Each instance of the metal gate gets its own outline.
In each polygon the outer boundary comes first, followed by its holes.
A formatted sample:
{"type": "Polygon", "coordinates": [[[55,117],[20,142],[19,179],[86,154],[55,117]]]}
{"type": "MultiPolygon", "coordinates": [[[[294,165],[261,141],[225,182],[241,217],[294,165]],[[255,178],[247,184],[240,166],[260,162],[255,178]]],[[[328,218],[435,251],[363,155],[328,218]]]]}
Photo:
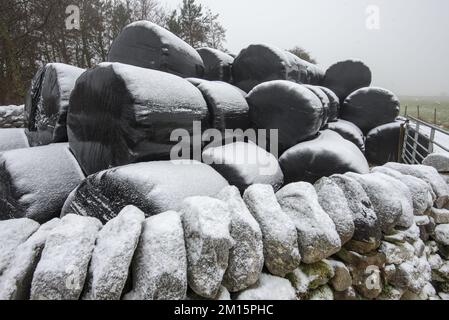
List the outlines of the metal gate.
{"type": "Polygon", "coordinates": [[[424,159],[430,154],[436,152],[449,152],[449,132],[434,125],[411,116],[406,115],[406,120],[401,129],[401,141],[399,155],[400,162],[408,164],[421,164],[424,159]]]}

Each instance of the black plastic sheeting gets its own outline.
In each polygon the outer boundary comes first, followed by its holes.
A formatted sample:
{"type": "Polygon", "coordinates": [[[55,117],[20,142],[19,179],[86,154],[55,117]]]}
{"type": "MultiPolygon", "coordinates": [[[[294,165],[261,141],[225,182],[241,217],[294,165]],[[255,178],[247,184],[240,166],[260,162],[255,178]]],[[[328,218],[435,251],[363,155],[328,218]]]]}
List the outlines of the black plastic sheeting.
{"type": "Polygon", "coordinates": [[[25,105],[25,120],[26,132],[30,145],[34,146],[47,145],[51,143],[67,142],[67,135],[66,122],[70,96],[73,89],[78,78],[85,70],[69,65],[58,63],[50,63],[39,69],[32,81],[31,86],[27,94],[25,105]]]}
{"type": "Polygon", "coordinates": [[[322,177],[329,177],[334,174],[343,174],[347,172],[352,172],[364,174],[369,172],[369,166],[364,156],[357,146],[341,137],[338,133],[330,130],[323,130],[316,139],[301,143],[289,149],[281,156],[279,160],[284,176],[284,181],[286,184],[300,181],[304,181],[314,183],[322,177]]]}
{"type": "Polygon", "coordinates": [[[215,81],[222,81],[230,83],[232,82],[232,67],[234,60],[234,58],[228,54],[216,49],[210,48],[200,48],[196,50],[200,55],[203,61],[204,65],[204,79],[215,81]]]}
{"type": "Polygon", "coordinates": [[[239,55],[235,58],[232,70],[234,82],[238,87],[247,92],[248,92],[257,85],[264,82],[274,80],[287,80],[304,84],[320,85],[324,77],[324,72],[318,67],[284,50],[271,46],[260,44],[254,44],[241,51],[239,55]]]}
{"type": "Polygon", "coordinates": [[[148,21],[138,21],[126,26],[112,44],[108,57],[108,62],[119,62],[144,68],[153,69],[170,73],[183,77],[202,77],[204,73],[204,65],[200,56],[196,50],[172,33],[165,29],[155,24],[148,21]]]}
{"type": "Polygon", "coordinates": [[[274,156],[263,149],[252,143],[236,142],[238,143],[230,143],[223,146],[206,148],[202,155],[203,162],[209,164],[223,176],[228,181],[230,185],[236,186],[242,194],[250,186],[254,184],[268,184],[272,186],[275,191],[279,190],[283,184],[283,174],[278,162],[274,156]]]}
{"type": "MultiPolygon", "coordinates": [[[[78,81],[71,97],[71,111],[68,118],[68,130],[70,146],[84,171],[89,174],[113,167],[141,161],[169,160],[172,147],[178,145],[178,141],[171,141],[172,130],[183,129],[193,137],[193,121],[200,121],[203,128],[207,128],[208,112],[207,105],[200,91],[186,80],[167,73],[116,63],[103,63],[83,74],[78,81]]],[[[183,141],[183,146],[188,147],[193,140],[201,140],[201,131],[189,141],[183,141]]]]}
{"type": "Polygon", "coordinates": [[[335,93],[331,90],[328,88],[322,86],[318,86],[327,96],[329,100],[329,109],[328,122],[333,122],[337,121],[340,115],[340,104],[339,99],[335,93]]]}
{"type": "Polygon", "coordinates": [[[316,136],[323,122],[324,113],[324,109],[320,101],[317,96],[304,86],[293,82],[282,80],[277,80],[264,83],[257,86],[249,93],[247,98],[250,108],[250,118],[253,128],[258,129],[278,129],[279,139],[279,150],[283,151],[301,142],[316,136]]]}
{"type": "Polygon", "coordinates": [[[353,143],[363,152],[365,152],[365,138],[363,132],[354,124],[348,121],[341,119],[335,122],[329,123],[327,129],[334,131],[338,133],[345,139],[353,143]]]}
{"type": "Polygon", "coordinates": [[[139,208],[148,216],[159,214],[169,210],[179,210],[183,198],[194,196],[214,196],[228,185],[227,181],[210,166],[194,161],[189,162],[181,161],[159,161],[138,163],[111,169],[89,176],[71,193],[66,202],[62,211],[62,216],[70,213],[98,218],[104,223],[117,216],[126,205],[133,205],[139,208]]]}
{"type": "Polygon", "coordinates": [[[334,91],[337,95],[342,103],[346,97],[356,90],[361,88],[370,86],[372,79],[372,74],[369,67],[361,61],[357,60],[345,60],[334,64],[328,68],[325,74],[324,85],[334,91]]]}
{"type": "Polygon", "coordinates": [[[400,134],[401,122],[396,121],[372,129],[368,134],[366,138],[366,156],[370,164],[377,165],[383,165],[389,162],[398,162],[398,157],[400,145],[400,134]]]}
{"type": "Polygon", "coordinates": [[[330,101],[327,94],[318,86],[308,85],[303,85],[307,88],[313,92],[320,100],[322,104],[324,113],[323,120],[321,127],[322,130],[327,124],[329,119],[330,109],[330,101]]]}
{"type": "Polygon", "coordinates": [[[20,128],[9,128],[7,129],[0,129],[0,152],[2,152],[17,149],[28,148],[29,146],[28,140],[26,135],[24,129],[20,128]]]}
{"type": "Polygon", "coordinates": [[[60,215],[61,209],[66,199],[73,189],[85,178],[77,162],[69,150],[66,143],[46,146],[31,148],[12,150],[0,154],[0,220],[25,217],[44,223],[60,215]]]}
{"type": "Polygon", "coordinates": [[[341,118],[354,123],[366,134],[371,130],[381,125],[393,122],[399,114],[400,107],[400,103],[398,99],[391,91],[382,88],[372,87],[360,89],[352,93],[345,101],[341,111],[341,118]]]}

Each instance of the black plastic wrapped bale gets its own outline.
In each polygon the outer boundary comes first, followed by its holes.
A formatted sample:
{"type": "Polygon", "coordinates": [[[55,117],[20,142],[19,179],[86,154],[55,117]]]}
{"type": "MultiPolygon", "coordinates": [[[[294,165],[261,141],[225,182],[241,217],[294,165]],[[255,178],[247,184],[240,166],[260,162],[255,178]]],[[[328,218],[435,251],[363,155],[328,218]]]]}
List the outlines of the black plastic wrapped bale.
{"type": "Polygon", "coordinates": [[[357,146],[341,137],[338,133],[330,130],[323,130],[316,139],[300,143],[286,151],[279,160],[284,176],[284,183],[286,184],[300,181],[304,181],[314,183],[323,177],[329,177],[334,174],[343,174],[347,172],[352,172],[364,174],[369,172],[369,166],[364,156],[357,146]]]}
{"type": "Polygon", "coordinates": [[[9,128],[7,129],[0,129],[0,152],[3,152],[16,149],[29,148],[29,143],[27,137],[23,128],[9,128]]]}
{"type": "Polygon", "coordinates": [[[323,118],[323,122],[321,128],[322,130],[327,124],[329,119],[330,109],[330,101],[327,94],[318,86],[308,85],[303,85],[307,88],[313,92],[320,100],[322,104],[323,108],[324,115],[323,118]]]}
{"type": "Polygon", "coordinates": [[[170,73],[183,77],[202,77],[204,73],[204,65],[200,56],[197,51],[181,39],[169,31],[155,24],[148,21],[137,21],[126,26],[112,44],[108,56],[108,62],[118,62],[132,65],[144,68],[153,69],[170,73]]]}
{"type": "Polygon", "coordinates": [[[400,107],[400,103],[395,94],[388,90],[382,88],[372,87],[360,89],[354,92],[346,98],[341,111],[341,118],[354,123],[366,134],[371,130],[381,125],[393,122],[399,114],[400,107]]]}
{"type": "Polygon", "coordinates": [[[322,86],[318,86],[327,96],[329,100],[329,109],[328,122],[333,122],[337,121],[340,115],[340,103],[339,99],[335,93],[331,90],[328,88],[322,86]]]}
{"type": "Polygon", "coordinates": [[[171,148],[179,142],[171,140],[172,130],[185,129],[193,139],[201,140],[200,131],[193,138],[193,121],[203,121],[203,128],[207,128],[208,108],[200,91],[186,80],[171,74],[118,63],[104,63],[86,72],[78,80],[71,98],[71,110],[68,117],[68,130],[70,146],[81,166],[88,175],[108,168],[142,161],[169,160],[171,148]]]}
{"type": "Polygon", "coordinates": [[[251,123],[254,129],[278,129],[279,139],[279,150],[283,151],[301,142],[316,136],[323,122],[324,113],[324,109],[320,101],[317,96],[304,86],[293,82],[282,80],[275,80],[258,85],[249,93],[247,98],[250,108],[250,117],[251,123]]]}
{"type": "Polygon", "coordinates": [[[219,172],[222,176],[226,178],[230,185],[236,186],[242,194],[250,186],[254,184],[268,184],[272,186],[275,191],[279,190],[283,184],[283,174],[278,162],[274,156],[253,143],[237,142],[216,147],[206,148],[202,155],[203,161],[211,166],[219,172]]]}
{"type": "Polygon", "coordinates": [[[32,81],[31,86],[27,94],[25,101],[25,120],[26,132],[30,145],[34,146],[47,145],[53,143],[68,142],[66,123],[70,97],[72,91],[78,78],[86,70],[76,67],[59,63],[50,63],[39,69],[32,81]]]}
{"type": "Polygon", "coordinates": [[[273,80],[287,80],[299,83],[306,84],[320,85],[324,77],[324,72],[318,67],[284,50],[271,46],[260,44],[254,44],[241,51],[239,55],[235,58],[232,70],[234,83],[243,90],[247,92],[259,84],[265,82],[273,80]]]}
{"type": "Polygon", "coordinates": [[[370,86],[372,79],[372,74],[369,67],[361,61],[357,60],[345,60],[334,64],[327,69],[324,80],[324,85],[334,91],[342,103],[346,97],[356,90],[361,88],[370,86]]]}
{"type": "Polygon", "coordinates": [[[377,165],[383,165],[389,162],[397,162],[399,153],[400,143],[401,122],[395,121],[372,129],[368,134],[366,138],[366,156],[370,164],[377,165]]]}
{"type": "Polygon", "coordinates": [[[222,81],[230,83],[232,82],[232,67],[234,60],[234,58],[228,54],[216,49],[210,48],[200,48],[196,50],[200,55],[203,61],[204,65],[204,78],[208,80],[215,81],[222,81]]]}
{"type": "Polygon", "coordinates": [[[327,129],[334,131],[338,133],[345,139],[354,143],[364,154],[365,150],[365,138],[363,132],[354,124],[348,121],[340,119],[340,120],[328,124],[327,129]]]}
{"type": "Polygon", "coordinates": [[[71,153],[66,143],[31,148],[12,150],[0,154],[0,220],[25,217],[44,223],[60,215],[61,209],[67,197],[83,180],[84,176],[77,162],[71,153]]]}
{"type": "Polygon", "coordinates": [[[247,102],[240,89],[222,81],[203,81],[196,86],[201,92],[208,106],[210,118],[209,119],[209,127],[223,132],[227,129],[241,129],[244,131],[250,127],[249,112],[249,107],[247,102]]]}
{"type": "Polygon", "coordinates": [[[211,167],[196,161],[163,161],[138,163],[111,169],[89,176],[71,193],[63,207],[62,216],[73,213],[79,215],[95,217],[99,219],[104,223],[118,215],[122,209],[128,205],[133,205],[139,208],[148,216],[159,214],[171,210],[179,210],[183,199],[193,196],[214,196],[228,185],[227,181],[211,167]]]}

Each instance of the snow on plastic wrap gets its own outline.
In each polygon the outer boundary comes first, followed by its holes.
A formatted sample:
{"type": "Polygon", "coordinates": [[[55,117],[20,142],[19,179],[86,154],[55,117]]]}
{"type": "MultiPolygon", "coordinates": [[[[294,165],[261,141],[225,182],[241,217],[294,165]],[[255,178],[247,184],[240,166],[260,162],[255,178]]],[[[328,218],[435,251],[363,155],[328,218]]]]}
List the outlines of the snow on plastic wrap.
{"type": "Polygon", "coordinates": [[[78,77],[86,70],[64,64],[58,63],[49,63],[38,71],[34,78],[25,103],[25,119],[28,138],[32,146],[47,145],[51,143],[68,142],[66,124],[70,96],[78,77]]]}
{"type": "Polygon", "coordinates": [[[26,217],[42,223],[59,216],[62,207],[68,195],[85,178],[78,164],[69,150],[66,144],[52,144],[54,145],[8,151],[0,154],[0,220],[26,217]]]}
{"type": "Polygon", "coordinates": [[[338,134],[330,130],[325,130],[315,139],[301,143],[287,150],[280,158],[280,163],[284,176],[284,180],[286,184],[291,182],[304,181],[313,183],[323,177],[328,177],[334,174],[341,174],[352,171],[353,172],[364,174],[369,172],[368,164],[364,156],[356,145],[344,139],[338,134]]]}
{"type": "Polygon", "coordinates": [[[248,92],[257,85],[264,82],[272,80],[288,80],[299,83],[307,84],[320,85],[324,77],[324,72],[318,67],[284,50],[275,47],[262,44],[254,44],[241,51],[239,55],[235,58],[233,66],[233,73],[234,83],[243,90],[248,92]]]}
{"type": "Polygon", "coordinates": [[[193,161],[159,161],[133,164],[104,171],[87,177],[68,198],[62,211],[62,215],[73,213],[86,216],[92,216],[106,222],[117,216],[120,211],[128,205],[134,205],[143,211],[147,217],[171,210],[178,210],[183,199],[192,196],[214,196],[228,185],[227,181],[213,169],[209,166],[193,161]]]}
{"type": "Polygon", "coordinates": [[[196,50],[200,55],[204,63],[205,69],[204,78],[208,80],[215,80],[227,82],[231,83],[232,79],[232,65],[234,61],[233,57],[219,50],[211,48],[200,48],[196,50]]]}
{"type": "Polygon", "coordinates": [[[170,140],[174,129],[185,129],[192,137],[194,120],[202,122],[203,127],[207,127],[208,109],[205,101],[200,91],[186,80],[167,73],[116,63],[104,63],[82,75],[77,83],[71,98],[71,111],[68,118],[68,130],[70,146],[85,172],[91,174],[108,168],[142,161],[169,160],[171,148],[179,142],[170,140]]]}
{"type": "Polygon", "coordinates": [[[354,124],[348,121],[342,120],[341,119],[335,122],[329,123],[327,129],[334,131],[340,134],[344,138],[349,141],[353,143],[363,152],[365,152],[365,138],[362,131],[354,124]]]}
{"type": "Polygon", "coordinates": [[[183,77],[202,77],[204,73],[204,67],[202,59],[196,50],[172,33],[165,29],[155,24],[148,21],[138,21],[126,26],[112,44],[108,57],[108,62],[119,62],[145,68],[158,70],[174,74],[183,77]]]}
{"type": "Polygon", "coordinates": [[[400,141],[400,134],[401,122],[393,122],[375,128],[371,130],[368,134],[366,138],[366,156],[368,160],[371,164],[377,165],[381,165],[385,164],[389,162],[398,162],[398,157],[400,141]]]}

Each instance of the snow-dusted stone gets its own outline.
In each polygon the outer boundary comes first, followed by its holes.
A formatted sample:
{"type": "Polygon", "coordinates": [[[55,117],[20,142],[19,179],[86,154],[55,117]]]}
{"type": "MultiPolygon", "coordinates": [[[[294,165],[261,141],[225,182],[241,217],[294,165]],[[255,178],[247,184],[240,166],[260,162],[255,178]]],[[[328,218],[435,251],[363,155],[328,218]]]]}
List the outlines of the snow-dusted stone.
{"type": "Polygon", "coordinates": [[[0,128],[9,128],[7,129],[16,128],[23,128],[24,126],[24,105],[8,105],[6,106],[0,106],[0,128]]]}
{"type": "Polygon", "coordinates": [[[248,92],[258,84],[272,80],[287,80],[299,83],[320,85],[324,76],[324,72],[318,67],[284,50],[272,46],[261,44],[253,44],[242,50],[235,59],[232,67],[234,81],[238,87],[248,92]]]}
{"type": "Polygon", "coordinates": [[[126,300],[181,300],[185,298],[187,289],[187,262],[183,228],[180,215],[176,212],[172,211],[168,211],[149,218],[144,222],[139,244],[136,250],[132,264],[132,291],[124,296],[126,300]]]}
{"type": "Polygon", "coordinates": [[[325,128],[328,123],[330,115],[330,101],[328,96],[322,89],[322,87],[310,85],[304,85],[304,86],[315,94],[319,99],[320,100],[324,110],[323,121],[321,127],[321,129],[325,128]]]}
{"type": "Polygon", "coordinates": [[[366,134],[371,130],[381,125],[393,122],[399,114],[400,104],[399,100],[394,93],[386,89],[375,87],[364,87],[351,93],[345,100],[341,110],[341,118],[355,124],[366,134]]]}
{"type": "Polygon", "coordinates": [[[324,301],[334,300],[334,295],[332,290],[329,285],[324,285],[312,291],[308,294],[308,300],[326,300],[324,301]]]}
{"type": "Polygon", "coordinates": [[[433,237],[437,243],[438,243],[445,246],[449,246],[449,224],[441,224],[437,226],[436,226],[434,235],[433,237]]]}
{"type": "Polygon", "coordinates": [[[49,63],[38,70],[32,82],[30,90],[28,91],[25,106],[25,113],[26,131],[30,145],[34,146],[43,145],[47,145],[51,143],[68,142],[66,122],[70,103],[70,96],[75,86],[77,80],[85,70],[80,68],[60,63],[49,63]]]}
{"type": "Polygon", "coordinates": [[[324,177],[316,182],[314,186],[318,196],[319,203],[322,208],[330,217],[334,223],[342,245],[349,241],[353,237],[355,228],[353,217],[344,193],[337,183],[329,178],[324,177]]]}
{"type": "Polygon", "coordinates": [[[380,300],[400,301],[405,292],[405,290],[401,288],[399,288],[389,285],[385,285],[381,294],[377,299],[380,300]]]}
{"type": "Polygon", "coordinates": [[[365,138],[363,132],[354,124],[350,122],[345,120],[340,119],[337,121],[328,123],[327,129],[334,131],[341,135],[345,139],[353,143],[364,153],[365,151],[365,138]]]}
{"type": "Polygon", "coordinates": [[[399,230],[396,229],[392,230],[386,234],[384,234],[383,239],[386,241],[393,243],[398,244],[406,242],[413,243],[419,240],[420,236],[420,231],[419,227],[415,224],[413,224],[409,229],[405,229],[399,230]]]}
{"type": "Polygon", "coordinates": [[[295,290],[292,286],[289,280],[263,273],[262,273],[259,280],[255,285],[248,289],[238,294],[236,300],[296,300],[296,295],[295,290]]]}
{"type": "Polygon", "coordinates": [[[430,185],[426,182],[421,179],[415,177],[410,175],[401,174],[401,173],[395,170],[383,166],[371,169],[371,172],[375,173],[375,172],[384,174],[392,177],[400,181],[407,186],[411,193],[413,202],[414,211],[414,215],[423,215],[426,211],[432,207],[434,194],[432,189],[430,185]]]}
{"type": "Polygon", "coordinates": [[[435,223],[440,224],[449,224],[449,210],[447,209],[442,209],[432,208],[430,212],[430,216],[435,220],[435,223]]]}
{"type": "Polygon", "coordinates": [[[412,259],[401,264],[397,266],[395,276],[389,281],[394,285],[401,288],[407,289],[414,293],[419,293],[430,280],[431,282],[431,268],[426,258],[413,257],[412,259]]]}
{"type": "Polygon", "coordinates": [[[358,299],[358,295],[354,288],[351,285],[349,288],[341,292],[338,291],[334,291],[334,300],[338,300],[347,301],[345,300],[351,301],[356,300],[358,299]]]}
{"type": "Polygon", "coordinates": [[[440,269],[443,265],[443,260],[440,255],[436,254],[431,254],[427,256],[427,259],[431,267],[432,271],[440,269]]]}
{"type": "Polygon", "coordinates": [[[233,185],[222,190],[216,197],[225,202],[229,209],[231,221],[231,228],[230,233],[235,242],[234,247],[230,250],[229,257],[228,267],[223,279],[223,285],[231,292],[236,292],[241,291],[256,283],[258,280],[264,264],[262,232],[257,222],[247,208],[242,198],[238,189],[233,185]]]}
{"type": "Polygon", "coordinates": [[[6,129],[0,129],[0,152],[3,152],[11,150],[27,148],[29,147],[29,145],[24,129],[18,128],[10,128],[6,129]]]}
{"type": "Polygon", "coordinates": [[[51,231],[47,238],[41,258],[37,266],[33,276],[30,298],[33,300],[78,300],[82,292],[88,270],[89,261],[90,261],[98,233],[102,226],[100,222],[96,218],[83,217],[75,215],[69,215],[62,218],[60,224],[51,231]]]}
{"type": "Polygon", "coordinates": [[[189,286],[197,294],[207,298],[212,298],[216,296],[220,287],[223,277],[228,266],[229,252],[235,243],[230,234],[231,219],[228,207],[224,202],[216,199],[205,197],[191,197],[184,200],[181,209],[185,240],[187,252],[188,270],[187,268],[188,282],[189,286]]]}
{"type": "Polygon", "coordinates": [[[113,62],[119,62],[144,68],[154,69],[184,77],[202,77],[204,73],[204,65],[201,57],[195,49],[172,33],[154,23],[145,20],[131,23],[125,27],[112,43],[108,56],[108,61],[113,62]]]}
{"type": "Polygon", "coordinates": [[[311,264],[301,264],[299,267],[300,271],[305,274],[308,280],[308,289],[315,289],[319,287],[328,283],[335,275],[333,267],[329,261],[324,259],[324,260],[311,264]]]}
{"type": "Polygon", "coordinates": [[[232,185],[236,186],[242,194],[250,185],[257,184],[269,184],[277,191],[283,184],[283,174],[277,159],[270,153],[253,143],[235,142],[222,146],[206,148],[202,155],[204,162],[211,165],[218,172],[232,185]]]}
{"type": "Polygon", "coordinates": [[[373,209],[371,201],[361,185],[355,180],[345,175],[334,175],[330,178],[342,189],[345,196],[352,215],[355,227],[353,240],[366,243],[368,245],[372,244],[377,247],[382,234],[381,235],[380,223],[373,209]]]}
{"type": "Polygon", "coordinates": [[[302,260],[298,249],[298,241],[296,229],[294,223],[287,214],[283,212],[276,198],[273,188],[268,185],[260,185],[256,184],[249,187],[245,192],[243,198],[249,210],[259,224],[262,232],[263,245],[265,261],[265,265],[271,273],[282,277],[296,269],[302,260]]]}
{"type": "Polygon", "coordinates": [[[305,140],[315,137],[322,125],[324,116],[324,109],[320,100],[316,95],[304,86],[293,82],[283,80],[267,81],[259,85],[249,92],[247,99],[250,109],[249,111],[250,119],[254,129],[278,129],[278,137],[279,149],[281,152],[286,150],[305,140]]]}
{"type": "Polygon", "coordinates": [[[211,167],[196,161],[164,161],[139,163],[110,169],[87,177],[74,191],[67,200],[62,210],[62,215],[73,213],[86,216],[92,216],[98,218],[104,223],[115,217],[126,205],[134,205],[143,211],[147,217],[167,211],[174,210],[179,210],[183,199],[192,196],[214,196],[228,185],[227,181],[211,167]]]}
{"type": "Polygon", "coordinates": [[[226,301],[228,301],[232,300],[230,292],[223,286],[221,286],[219,290],[217,295],[213,298],[211,299],[200,296],[190,289],[187,290],[186,300],[193,300],[197,301],[204,300],[226,301]]]}
{"type": "Polygon", "coordinates": [[[86,174],[92,174],[113,167],[136,162],[167,160],[174,159],[174,155],[183,159],[191,159],[191,148],[194,141],[201,140],[201,132],[193,129],[193,122],[198,121],[207,126],[208,112],[207,104],[199,90],[186,80],[168,73],[117,63],[102,63],[83,74],[78,80],[70,98],[71,109],[67,119],[68,132],[70,147],[86,174]]]}
{"type": "Polygon", "coordinates": [[[326,71],[324,81],[324,85],[334,91],[342,101],[350,94],[356,90],[361,88],[370,86],[372,78],[371,71],[368,66],[359,60],[353,60],[352,59],[338,62],[329,67],[326,71]]]}
{"type": "Polygon", "coordinates": [[[433,167],[439,172],[449,172],[449,155],[446,153],[434,153],[429,155],[423,160],[422,164],[425,165],[433,167]]]}
{"type": "Polygon", "coordinates": [[[410,243],[406,242],[399,244],[394,244],[383,240],[379,249],[379,252],[385,254],[386,259],[386,263],[390,264],[394,264],[398,265],[404,262],[412,259],[415,255],[415,249],[410,243]]]}
{"type": "Polygon", "coordinates": [[[449,261],[445,260],[447,261],[443,261],[443,262],[439,269],[433,270],[432,278],[437,282],[448,283],[449,281],[449,261]]]}
{"type": "Polygon", "coordinates": [[[384,165],[388,168],[396,170],[406,175],[410,175],[421,179],[430,184],[437,198],[435,203],[438,208],[443,208],[449,200],[449,187],[441,177],[438,173],[435,168],[427,166],[419,165],[409,165],[391,162],[384,165]]]}
{"type": "Polygon", "coordinates": [[[128,277],[128,273],[134,253],[138,243],[142,228],[142,224],[145,218],[144,213],[134,206],[126,206],[117,217],[106,223],[99,233],[97,239],[90,263],[82,299],[88,300],[119,300],[128,277]]]}
{"type": "Polygon", "coordinates": [[[14,255],[9,265],[0,277],[0,300],[25,300],[29,299],[31,284],[34,272],[39,260],[47,238],[50,232],[59,225],[60,220],[56,218],[44,224],[23,243],[14,250],[14,255]]]}
{"type": "Polygon", "coordinates": [[[369,166],[364,156],[358,147],[341,136],[337,133],[331,130],[325,130],[320,132],[317,138],[297,144],[283,153],[279,160],[284,176],[285,183],[301,181],[305,181],[313,183],[323,177],[328,177],[334,174],[343,174],[347,172],[354,172],[364,174],[369,172],[369,166]]]}
{"type": "Polygon", "coordinates": [[[232,80],[232,65],[234,61],[233,57],[226,53],[216,49],[205,47],[197,49],[197,50],[203,61],[205,69],[204,70],[204,79],[211,80],[215,80],[222,81],[230,83],[232,80]]]}
{"type": "Polygon", "coordinates": [[[298,241],[299,251],[304,262],[310,264],[326,258],[339,251],[341,247],[341,242],[334,223],[330,217],[321,207],[318,201],[318,197],[314,188],[311,184],[303,182],[289,184],[276,193],[276,197],[283,211],[288,215],[295,225],[298,235],[298,241]]]}
{"type": "Polygon", "coordinates": [[[367,133],[365,144],[365,154],[369,163],[375,165],[382,165],[388,162],[397,162],[400,148],[401,130],[401,122],[394,121],[374,128],[367,133]]]}
{"type": "Polygon", "coordinates": [[[330,264],[332,267],[334,272],[334,276],[330,281],[330,283],[335,291],[342,292],[347,290],[351,287],[352,283],[352,277],[349,270],[344,263],[341,262],[336,260],[329,260],[330,264]]]}
{"type": "Polygon", "coordinates": [[[39,227],[39,223],[29,219],[12,219],[10,220],[0,221],[0,277],[8,267],[16,252],[17,248],[29,238],[39,227]]]}
{"type": "Polygon", "coordinates": [[[54,144],[49,146],[12,150],[0,154],[0,219],[20,218],[25,217],[44,223],[55,217],[59,217],[64,202],[72,190],[84,179],[84,175],[75,159],[66,144],[54,144]]]}

